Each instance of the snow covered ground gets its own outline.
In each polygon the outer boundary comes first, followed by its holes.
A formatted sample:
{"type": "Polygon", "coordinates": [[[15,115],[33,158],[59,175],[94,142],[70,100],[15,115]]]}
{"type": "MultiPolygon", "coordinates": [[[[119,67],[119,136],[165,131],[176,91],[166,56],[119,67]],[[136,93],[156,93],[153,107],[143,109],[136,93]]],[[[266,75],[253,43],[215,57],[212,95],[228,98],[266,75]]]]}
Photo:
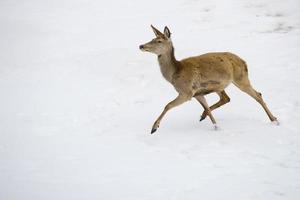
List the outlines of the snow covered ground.
{"type": "MultiPolygon", "coordinates": [[[[1,0],[0,8],[0,200],[100,199],[105,200],[195,200],[203,199],[216,200],[232,199],[241,200],[295,200],[300,198],[300,53],[300,3],[296,0],[228,0],[224,1],[210,0],[146,1],[46,0],[1,0]],[[230,51],[239,55],[248,62],[251,80],[255,88],[261,92],[271,111],[279,118],[281,125],[276,126],[270,122],[259,104],[232,85],[227,90],[232,102],[213,112],[221,129],[215,132],[209,120],[198,122],[203,110],[200,105],[194,100],[170,111],[162,121],[160,129],[153,135],[149,135],[152,124],[165,105],[176,96],[175,90],[162,78],[155,56],[139,51],[138,45],[148,41],[154,37],[149,24],[162,28],[167,24],[171,30],[177,59],[213,51],[230,51]]],[[[217,100],[217,96],[212,94],[208,96],[210,105],[217,100]]]]}

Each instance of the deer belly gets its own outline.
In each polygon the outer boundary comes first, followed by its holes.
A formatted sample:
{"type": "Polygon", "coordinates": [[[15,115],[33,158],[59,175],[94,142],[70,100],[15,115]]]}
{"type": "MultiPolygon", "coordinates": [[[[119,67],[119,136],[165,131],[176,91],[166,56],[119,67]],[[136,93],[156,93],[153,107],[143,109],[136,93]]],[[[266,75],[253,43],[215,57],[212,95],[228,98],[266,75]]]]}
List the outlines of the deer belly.
{"type": "Polygon", "coordinates": [[[216,80],[209,80],[207,81],[203,81],[193,85],[194,92],[195,91],[196,91],[195,95],[205,95],[214,92],[218,92],[224,90],[229,84],[229,82],[220,81],[216,80]]]}

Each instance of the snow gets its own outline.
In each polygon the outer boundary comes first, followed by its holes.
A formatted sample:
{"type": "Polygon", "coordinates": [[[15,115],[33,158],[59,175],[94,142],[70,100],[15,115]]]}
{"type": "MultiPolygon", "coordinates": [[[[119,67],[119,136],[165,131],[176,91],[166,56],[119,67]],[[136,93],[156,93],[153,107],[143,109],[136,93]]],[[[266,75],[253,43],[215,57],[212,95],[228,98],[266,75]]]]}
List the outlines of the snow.
{"type": "MultiPolygon", "coordinates": [[[[299,93],[300,7],[298,0],[251,0],[203,1],[189,0],[167,1],[121,1],[69,0],[36,1],[1,0],[0,5],[0,160],[0,199],[15,200],[89,199],[156,200],[236,199],[251,200],[280,199],[297,200],[300,195],[300,107],[299,93]],[[176,96],[175,89],[161,77],[156,57],[138,50],[138,46],[154,37],[149,24],[162,28],[166,25],[171,29],[177,59],[213,51],[228,51],[236,53],[247,61],[251,80],[254,87],[261,92],[269,108],[280,121],[280,127],[271,123],[258,103],[232,85],[226,90],[231,99],[230,103],[213,112],[220,128],[215,132],[209,119],[199,122],[202,107],[194,100],[170,111],[162,121],[159,130],[150,136],[151,126],[165,105],[176,96]]],[[[218,100],[216,94],[207,97],[210,104],[218,100]]]]}

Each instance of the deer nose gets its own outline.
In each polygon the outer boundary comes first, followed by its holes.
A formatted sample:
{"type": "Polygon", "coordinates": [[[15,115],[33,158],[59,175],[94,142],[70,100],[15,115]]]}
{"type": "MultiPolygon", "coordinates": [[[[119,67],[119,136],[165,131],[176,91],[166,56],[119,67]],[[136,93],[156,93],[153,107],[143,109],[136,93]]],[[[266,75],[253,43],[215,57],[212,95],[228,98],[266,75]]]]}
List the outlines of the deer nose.
{"type": "Polygon", "coordinates": [[[142,45],[140,45],[139,48],[142,49],[145,47],[142,45]]]}

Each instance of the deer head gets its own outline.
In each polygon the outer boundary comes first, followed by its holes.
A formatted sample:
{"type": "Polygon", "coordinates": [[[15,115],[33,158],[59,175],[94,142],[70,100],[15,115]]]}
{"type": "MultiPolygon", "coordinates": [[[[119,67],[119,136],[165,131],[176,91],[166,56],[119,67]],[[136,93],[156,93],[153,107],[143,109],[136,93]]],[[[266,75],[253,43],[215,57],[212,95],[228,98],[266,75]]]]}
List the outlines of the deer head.
{"type": "Polygon", "coordinates": [[[157,37],[153,39],[149,42],[139,46],[139,48],[143,51],[145,51],[153,53],[157,55],[160,55],[165,54],[171,51],[172,51],[173,45],[172,47],[172,42],[170,37],[171,35],[170,31],[167,26],[165,26],[164,31],[164,33],[162,33],[157,29],[153,26],[151,24],[151,27],[156,36],[157,37]]]}

